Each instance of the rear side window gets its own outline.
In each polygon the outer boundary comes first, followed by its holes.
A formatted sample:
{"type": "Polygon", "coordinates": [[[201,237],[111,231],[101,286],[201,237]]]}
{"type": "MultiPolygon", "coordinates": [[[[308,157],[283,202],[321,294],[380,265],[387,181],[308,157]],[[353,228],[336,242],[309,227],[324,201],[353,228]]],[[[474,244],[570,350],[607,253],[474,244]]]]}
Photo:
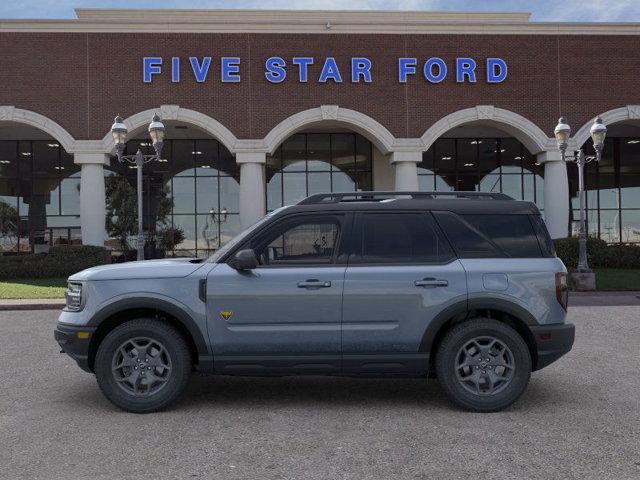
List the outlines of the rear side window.
{"type": "Polygon", "coordinates": [[[368,213],[359,215],[356,225],[356,229],[359,233],[359,244],[356,248],[354,262],[359,263],[377,264],[400,263],[444,263],[454,258],[453,252],[448,244],[438,231],[431,217],[424,213],[368,213]]]}
{"type": "Polygon", "coordinates": [[[518,258],[534,258],[541,257],[542,253],[534,227],[528,215],[495,215],[481,214],[479,215],[463,215],[462,217],[471,225],[499,247],[507,256],[518,258]]]}
{"type": "Polygon", "coordinates": [[[497,258],[506,256],[497,248],[497,246],[487,239],[485,235],[473,226],[457,215],[450,212],[433,212],[438,223],[445,233],[460,258],[497,258]]]}
{"type": "Polygon", "coordinates": [[[543,256],[548,257],[555,257],[556,255],[555,247],[542,218],[540,215],[531,215],[530,218],[536,232],[541,250],[542,250],[543,256]]]}

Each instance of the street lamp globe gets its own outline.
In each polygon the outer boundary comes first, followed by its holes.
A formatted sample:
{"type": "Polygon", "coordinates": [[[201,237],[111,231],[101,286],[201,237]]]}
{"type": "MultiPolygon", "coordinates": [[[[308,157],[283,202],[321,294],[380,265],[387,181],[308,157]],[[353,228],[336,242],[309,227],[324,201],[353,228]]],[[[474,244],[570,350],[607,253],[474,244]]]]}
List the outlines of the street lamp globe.
{"type": "Polygon", "coordinates": [[[148,131],[157,154],[159,156],[161,151],[165,134],[165,127],[160,118],[159,115],[155,114],[152,119],[151,123],[149,124],[148,131]]]}
{"type": "Polygon", "coordinates": [[[558,147],[563,154],[566,150],[570,136],[571,132],[571,127],[569,126],[565,117],[561,117],[557,125],[554,130],[554,134],[558,145],[558,147]]]}
{"type": "Polygon", "coordinates": [[[120,153],[124,150],[124,146],[126,142],[126,139],[128,131],[126,126],[123,121],[122,117],[118,116],[115,117],[114,122],[111,128],[111,131],[117,151],[120,153]]]}
{"type": "Polygon", "coordinates": [[[593,143],[595,149],[599,157],[603,148],[606,135],[607,129],[600,117],[597,117],[594,122],[590,129],[590,133],[593,143]]]}

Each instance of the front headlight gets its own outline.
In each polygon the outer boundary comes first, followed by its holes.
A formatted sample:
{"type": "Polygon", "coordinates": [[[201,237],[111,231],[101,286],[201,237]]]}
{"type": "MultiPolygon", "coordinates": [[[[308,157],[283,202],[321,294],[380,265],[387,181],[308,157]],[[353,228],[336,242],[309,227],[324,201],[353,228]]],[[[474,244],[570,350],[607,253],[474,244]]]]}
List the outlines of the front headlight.
{"type": "Polygon", "coordinates": [[[75,282],[68,282],[68,287],[65,293],[66,305],[66,310],[73,311],[79,311],[83,308],[82,297],[82,284],[75,282]]]}

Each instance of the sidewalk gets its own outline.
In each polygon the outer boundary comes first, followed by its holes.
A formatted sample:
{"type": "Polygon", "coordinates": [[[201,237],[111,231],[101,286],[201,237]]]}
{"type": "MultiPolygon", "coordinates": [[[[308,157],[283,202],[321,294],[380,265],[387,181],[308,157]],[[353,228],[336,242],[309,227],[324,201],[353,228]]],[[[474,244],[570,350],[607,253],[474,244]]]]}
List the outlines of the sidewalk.
{"type": "MultiPolygon", "coordinates": [[[[596,292],[570,292],[569,297],[569,307],[598,306],[632,306],[636,305],[640,306],[640,291],[612,291],[608,292],[598,291],[596,292]]],[[[0,300],[0,311],[31,310],[59,310],[63,308],[65,304],[65,299],[33,299],[21,300],[18,299],[14,300],[0,300]]]]}

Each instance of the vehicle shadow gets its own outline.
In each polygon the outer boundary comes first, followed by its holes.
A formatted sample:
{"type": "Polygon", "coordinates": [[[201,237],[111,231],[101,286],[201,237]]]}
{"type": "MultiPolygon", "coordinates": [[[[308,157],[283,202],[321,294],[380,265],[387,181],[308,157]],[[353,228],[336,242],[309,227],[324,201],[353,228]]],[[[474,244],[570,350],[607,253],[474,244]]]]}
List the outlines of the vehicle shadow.
{"type": "MultiPolygon", "coordinates": [[[[316,408],[326,406],[341,408],[357,407],[362,408],[417,408],[435,411],[461,411],[448,400],[436,379],[390,378],[352,378],[323,376],[273,377],[204,376],[194,374],[187,389],[177,402],[167,410],[178,413],[182,410],[214,410],[270,408],[316,408]]],[[[535,373],[529,385],[520,399],[505,412],[535,412],[584,403],[585,397],[578,386],[559,385],[547,378],[536,378],[535,373]]],[[[119,410],[105,399],[97,387],[93,388],[78,385],[78,390],[68,388],[69,402],[81,410],[119,410]]]]}

